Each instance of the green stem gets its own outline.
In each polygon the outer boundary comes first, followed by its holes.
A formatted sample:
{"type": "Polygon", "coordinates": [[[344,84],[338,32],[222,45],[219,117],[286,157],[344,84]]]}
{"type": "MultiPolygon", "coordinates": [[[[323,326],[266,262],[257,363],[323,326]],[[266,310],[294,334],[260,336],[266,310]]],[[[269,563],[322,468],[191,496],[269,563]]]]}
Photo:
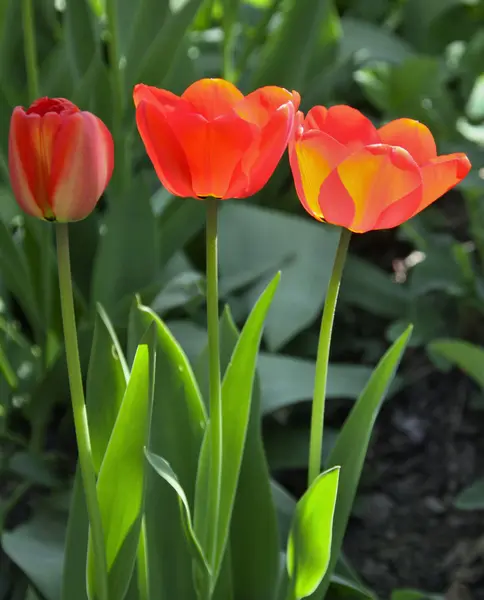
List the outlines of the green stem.
{"type": "Polygon", "coordinates": [[[211,467],[210,471],[211,483],[210,487],[211,493],[210,511],[208,517],[210,532],[207,552],[209,563],[214,567],[216,559],[221,487],[222,449],[222,413],[221,378],[219,339],[218,283],[217,228],[218,206],[218,200],[214,198],[206,198],[206,261],[207,283],[207,312],[209,363],[209,396],[211,447],[211,467]]]}
{"type": "Polygon", "coordinates": [[[308,482],[308,488],[319,474],[321,469],[321,462],[325,403],[328,368],[331,338],[335,311],[342,274],[352,233],[346,229],[342,228],[325,300],[321,324],[317,355],[315,380],[311,419],[309,459],[308,482]]]}
{"type": "Polygon", "coordinates": [[[68,225],[64,223],[56,224],[59,283],[66,356],[74,421],[78,448],[78,457],[87,507],[92,537],[96,573],[95,578],[98,600],[108,600],[108,590],[107,569],[102,520],[97,497],[95,469],[93,462],[85,401],[78,345],[73,296],[69,248],[68,225]]]}
{"type": "Polygon", "coordinates": [[[24,52],[26,65],[29,99],[32,101],[39,97],[39,82],[37,60],[37,55],[35,31],[33,5],[31,0],[23,0],[22,9],[22,14],[24,38],[24,52]]]}

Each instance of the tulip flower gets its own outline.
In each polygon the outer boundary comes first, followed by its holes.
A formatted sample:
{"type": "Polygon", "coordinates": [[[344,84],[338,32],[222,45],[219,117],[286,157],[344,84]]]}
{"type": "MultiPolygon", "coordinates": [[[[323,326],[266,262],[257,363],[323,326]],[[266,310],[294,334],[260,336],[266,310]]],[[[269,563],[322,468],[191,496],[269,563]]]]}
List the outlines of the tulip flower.
{"type": "Polygon", "coordinates": [[[19,106],[14,109],[11,119],[9,139],[9,167],[12,189],[18,204],[27,214],[49,221],[67,222],[81,220],[91,213],[111,178],[114,162],[113,140],[110,133],[102,121],[89,112],[82,111],[68,100],[61,98],[40,98],[26,110],[19,106]]]}
{"type": "Polygon", "coordinates": [[[168,191],[176,196],[201,198],[212,197],[220,199],[247,197],[254,194],[264,186],[274,171],[287,145],[300,99],[299,94],[274,86],[260,88],[245,97],[233,84],[221,79],[203,79],[194,83],[179,97],[168,91],[140,84],[135,87],[134,92],[137,125],[148,154],[159,178],[168,191]]]}
{"type": "Polygon", "coordinates": [[[357,233],[396,227],[421,211],[462,180],[469,172],[471,165],[465,154],[460,153],[438,156],[434,139],[428,128],[420,122],[405,118],[392,121],[378,129],[360,112],[348,106],[334,106],[328,109],[320,106],[311,109],[305,118],[301,112],[297,113],[294,134],[289,144],[290,163],[299,199],[309,214],[318,220],[341,226],[357,233]]]}

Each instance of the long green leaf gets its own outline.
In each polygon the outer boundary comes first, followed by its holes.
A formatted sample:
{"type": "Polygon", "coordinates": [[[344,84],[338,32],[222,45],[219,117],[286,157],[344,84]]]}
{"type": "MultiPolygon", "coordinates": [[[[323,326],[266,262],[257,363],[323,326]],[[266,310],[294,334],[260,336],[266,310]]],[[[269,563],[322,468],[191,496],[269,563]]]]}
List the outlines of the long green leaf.
{"type": "Polygon", "coordinates": [[[129,377],[129,370],[116,334],[108,317],[103,308],[98,304],[86,386],[87,409],[90,428],[91,445],[96,472],[99,472],[120,407],[122,403],[126,388],[126,383],[129,377]]]}
{"type": "Polygon", "coordinates": [[[344,536],[360,477],[373,427],[383,401],[396,372],[402,356],[411,334],[412,326],[409,326],[403,334],[398,338],[381,359],[373,373],[367,385],[354,406],[343,427],[329,456],[327,467],[341,466],[338,497],[334,521],[330,563],[323,581],[313,596],[314,600],[324,598],[341,549],[344,536]]]}
{"type": "MultiPolygon", "coordinates": [[[[149,325],[155,323],[157,334],[157,351],[156,378],[151,433],[148,447],[150,451],[165,458],[172,467],[186,495],[188,503],[192,511],[198,457],[206,420],[205,410],[196,381],[187,358],[165,324],[147,307],[136,305],[131,310],[128,335],[128,345],[132,350],[149,325]]],[[[148,563],[156,567],[149,569],[150,583],[150,600],[164,600],[170,598],[197,599],[191,578],[192,558],[185,540],[185,535],[180,517],[178,501],[171,486],[150,469],[147,475],[147,491],[145,509],[148,563]]]]}
{"type": "MultiPolygon", "coordinates": [[[[113,598],[124,598],[132,575],[138,546],[143,506],[145,471],[144,447],[147,443],[151,412],[155,356],[154,345],[154,335],[155,329],[153,325],[148,331],[138,347],[126,390],[102,463],[97,484],[97,490],[104,532],[109,580],[110,594],[113,598]],[[122,563],[113,568],[118,558],[122,563]]],[[[91,545],[88,547],[88,582],[92,587],[94,558],[91,545]]]]}
{"type": "Polygon", "coordinates": [[[470,377],[484,390],[484,348],[475,345],[463,340],[439,339],[429,344],[428,348],[430,352],[439,355],[460,369],[470,377]]]}
{"type": "Polygon", "coordinates": [[[90,66],[97,50],[97,44],[94,32],[94,18],[88,0],[68,0],[66,3],[65,16],[65,36],[72,67],[78,76],[84,75],[90,66]]]}
{"type": "Polygon", "coordinates": [[[151,207],[147,199],[149,195],[147,186],[142,179],[137,178],[128,193],[112,202],[105,220],[106,232],[101,238],[93,275],[93,299],[103,305],[115,322],[120,315],[124,318],[127,314],[134,294],[153,283],[158,275],[156,224],[151,207]],[[139,201],[133,203],[133,197],[142,197],[139,201]]]}
{"type": "Polygon", "coordinates": [[[299,501],[297,505],[289,536],[287,552],[287,567],[290,578],[290,585],[294,599],[299,600],[308,596],[313,593],[321,581],[328,567],[330,559],[333,520],[337,495],[339,476],[339,467],[335,467],[330,470],[319,475],[299,501]]]}
{"type": "Polygon", "coordinates": [[[128,66],[126,76],[126,83],[129,89],[136,83],[140,82],[151,85],[160,85],[163,80],[170,70],[174,56],[181,43],[199,8],[202,0],[188,0],[180,3],[181,7],[166,18],[163,25],[143,55],[139,62],[132,61],[128,66]]]}
{"type": "Polygon", "coordinates": [[[180,504],[181,515],[188,541],[192,552],[200,567],[210,574],[210,569],[204,554],[200,543],[197,537],[193,527],[190,507],[185,493],[176,475],[168,462],[159,456],[146,450],[145,453],[148,460],[151,465],[160,476],[171,486],[178,496],[180,504]]]}
{"type": "Polygon", "coordinates": [[[246,323],[243,328],[224,376],[222,386],[223,418],[222,445],[223,460],[218,535],[216,547],[215,578],[221,565],[228,539],[232,513],[242,461],[250,412],[258,349],[265,319],[280,280],[279,272],[267,287],[255,305],[246,323]]]}
{"type": "MultiPolygon", "coordinates": [[[[255,378],[253,396],[244,452],[232,517],[230,532],[230,541],[232,582],[235,598],[251,598],[251,600],[267,600],[273,596],[276,588],[279,569],[279,539],[276,513],[270,486],[269,472],[262,442],[261,425],[261,399],[259,377],[255,378]]],[[[220,349],[222,374],[226,370],[239,336],[228,306],[220,319],[220,349]]],[[[197,376],[205,396],[208,396],[208,379],[207,375],[208,349],[206,347],[197,362],[197,376]]],[[[199,466],[199,477],[201,467],[208,462],[202,449],[199,466]]],[[[208,495],[195,501],[197,507],[206,505],[208,495]]],[[[199,529],[207,525],[207,520],[199,514],[201,523],[197,523],[199,529]]],[[[201,490],[197,485],[197,493],[201,490]]]]}
{"type": "Polygon", "coordinates": [[[321,29],[332,5],[331,0],[286,0],[283,5],[282,12],[282,21],[264,49],[251,85],[255,88],[274,82],[290,89],[300,89],[304,81],[311,57],[315,50],[321,29]]]}
{"type": "MultiPolygon", "coordinates": [[[[111,323],[103,309],[98,306],[87,376],[86,403],[96,469],[99,470],[110,438],[117,414],[126,390],[126,361],[111,323]]],[[[88,539],[88,518],[80,472],[78,471],[75,478],[69,513],[64,560],[62,600],[87,600],[86,587],[86,562],[88,539]]],[[[59,386],[59,377],[54,377],[52,385],[60,387],[60,393],[65,394],[64,389],[68,385],[59,386]]],[[[62,372],[66,370],[65,361],[61,362],[62,372]]]]}

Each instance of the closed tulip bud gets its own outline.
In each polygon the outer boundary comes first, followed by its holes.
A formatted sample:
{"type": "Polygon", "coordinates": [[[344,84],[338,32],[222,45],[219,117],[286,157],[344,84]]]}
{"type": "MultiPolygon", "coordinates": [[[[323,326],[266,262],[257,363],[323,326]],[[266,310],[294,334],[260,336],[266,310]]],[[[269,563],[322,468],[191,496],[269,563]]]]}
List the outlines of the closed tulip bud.
{"type": "Polygon", "coordinates": [[[405,118],[392,121],[378,129],[360,112],[348,106],[334,106],[328,109],[320,106],[310,110],[305,118],[302,113],[298,113],[294,133],[289,145],[290,162],[298,196],[305,209],[316,219],[344,227],[356,233],[396,227],[423,210],[466,177],[471,167],[469,159],[463,152],[438,156],[434,139],[428,128],[420,122],[405,118]]]}
{"type": "Polygon", "coordinates": [[[108,184],[112,174],[114,162],[113,140],[109,131],[102,121],[90,112],[82,111],[68,100],[60,98],[40,98],[26,110],[20,106],[14,109],[11,119],[9,138],[9,167],[12,189],[19,206],[28,214],[49,221],[68,222],[82,220],[91,213],[108,184]]]}
{"type": "Polygon", "coordinates": [[[299,94],[274,86],[261,88],[245,96],[232,84],[222,79],[203,79],[194,83],[179,97],[168,91],[141,84],[135,86],[134,97],[138,129],[147,151],[160,180],[169,192],[177,196],[198,198],[213,197],[220,199],[249,197],[259,191],[267,182],[274,171],[286,148],[300,99],[299,94]]]}

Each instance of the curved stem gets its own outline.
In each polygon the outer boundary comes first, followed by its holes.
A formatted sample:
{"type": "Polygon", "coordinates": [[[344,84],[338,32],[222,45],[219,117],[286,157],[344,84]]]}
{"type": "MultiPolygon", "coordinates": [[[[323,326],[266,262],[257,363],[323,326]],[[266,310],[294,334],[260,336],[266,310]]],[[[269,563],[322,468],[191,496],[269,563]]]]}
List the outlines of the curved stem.
{"type": "Polygon", "coordinates": [[[68,225],[64,223],[56,224],[59,283],[66,355],[70,388],[73,413],[78,449],[78,457],[91,530],[95,563],[95,581],[98,600],[108,600],[108,586],[106,557],[102,521],[97,496],[95,471],[92,456],[90,439],[78,346],[71,275],[68,230],[68,225]]]}
{"type": "Polygon", "coordinates": [[[326,295],[321,324],[317,355],[315,380],[311,419],[309,459],[308,482],[308,488],[319,474],[321,469],[321,462],[325,403],[328,368],[331,338],[335,311],[341,279],[351,236],[351,232],[343,227],[340,234],[340,238],[326,295]]]}
{"type": "Polygon", "coordinates": [[[210,470],[211,484],[210,488],[211,492],[210,511],[208,517],[210,532],[208,542],[207,554],[209,562],[213,568],[216,560],[219,512],[220,508],[222,457],[222,413],[221,378],[219,339],[218,284],[217,220],[218,214],[218,200],[214,198],[206,198],[206,260],[207,282],[207,316],[209,359],[209,397],[211,448],[211,466],[210,470]]]}
{"type": "Polygon", "coordinates": [[[26,66],[29,98],[31,102],[39,97],[39,82],[37,60],[37,53],[33,7],[32,0],[23,0],[22,11],[22,15],[24,38],[24,51],[26,66]]]}

